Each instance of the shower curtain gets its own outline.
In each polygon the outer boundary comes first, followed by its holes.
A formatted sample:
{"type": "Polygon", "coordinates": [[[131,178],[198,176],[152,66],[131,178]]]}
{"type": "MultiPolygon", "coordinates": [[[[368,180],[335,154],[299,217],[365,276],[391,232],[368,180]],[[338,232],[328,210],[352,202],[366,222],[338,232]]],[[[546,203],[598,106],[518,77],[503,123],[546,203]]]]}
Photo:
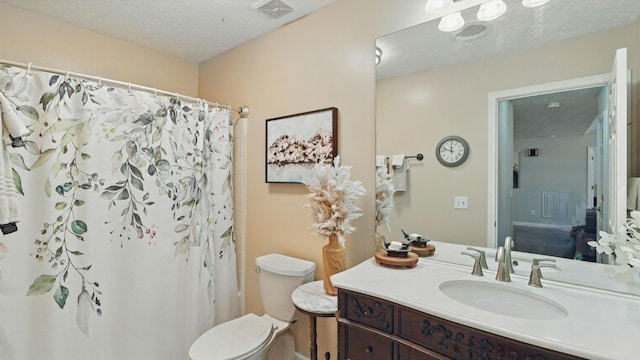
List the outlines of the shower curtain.
{"type": "Polygon", "coordinates": [[[232,164],[232,128],[229,109],[208,108],[204,102],[189,105],[179,100],[45,72],[35,72],[0,64],[0,96],[4,96],[31,133],[23,138],[25,147],[5,145],[11,161],[11,176],[19,193],[21,219],[16,232],[0,236],[0,360],[71,360],[186,359],[190,344],[211,326],[239,315],[231,178],[232,164]]]}

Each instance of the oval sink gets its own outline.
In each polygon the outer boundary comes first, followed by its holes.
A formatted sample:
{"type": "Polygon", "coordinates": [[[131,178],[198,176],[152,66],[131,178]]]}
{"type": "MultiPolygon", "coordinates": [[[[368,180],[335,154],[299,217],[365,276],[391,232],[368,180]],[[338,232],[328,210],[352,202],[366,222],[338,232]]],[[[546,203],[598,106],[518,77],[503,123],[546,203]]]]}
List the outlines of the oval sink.
{"type": "Polygon", "coordinates": [[[482,310],[502,315],[527,319],[542,320],[549,320],[561,318],[568,316],[568,310],[556,302],[539,295],[513,287],[498,284],[467,280],[454,280],[441,283],[439,287],[440,291],[452,299],[469,306],[482,310]]]}

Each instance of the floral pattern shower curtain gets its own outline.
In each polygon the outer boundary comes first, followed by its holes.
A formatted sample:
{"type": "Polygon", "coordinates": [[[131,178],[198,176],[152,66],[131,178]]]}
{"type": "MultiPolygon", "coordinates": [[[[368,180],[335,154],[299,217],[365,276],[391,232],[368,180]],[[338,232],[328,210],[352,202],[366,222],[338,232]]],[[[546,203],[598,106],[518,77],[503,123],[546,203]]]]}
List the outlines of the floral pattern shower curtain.
{"type": "Polygon", "coordinates": [[[238,315],[238,308],[231,180],[232,162],[232,129],[229,110],[208,108],[205,103],[189,104],[173,99],[43,72],[30,72],[14,67],[0,65],[0,91],[32,132],[24,138],[25,147],[8,148],[13,170],[13,178],[21,197],[21,221],[17,224],[19,231],[0,237],[0,360],[186,359],[189,346],[203,332],[214,324],[238,315]]]}

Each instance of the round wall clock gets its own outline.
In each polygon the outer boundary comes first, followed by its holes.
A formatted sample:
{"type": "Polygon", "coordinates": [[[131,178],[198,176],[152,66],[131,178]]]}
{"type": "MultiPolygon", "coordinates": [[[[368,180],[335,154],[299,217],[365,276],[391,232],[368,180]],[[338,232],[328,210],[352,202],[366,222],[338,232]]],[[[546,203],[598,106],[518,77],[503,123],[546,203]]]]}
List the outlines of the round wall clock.
{"type": "Polygon", "coordinates": [[[469,145],[462,137],[456,136],[447,136],[439,142],[436,148],[436,157],[441,164],[448,167],[455,167],[460,165],[465,162],[469,154],[469,145]]]}

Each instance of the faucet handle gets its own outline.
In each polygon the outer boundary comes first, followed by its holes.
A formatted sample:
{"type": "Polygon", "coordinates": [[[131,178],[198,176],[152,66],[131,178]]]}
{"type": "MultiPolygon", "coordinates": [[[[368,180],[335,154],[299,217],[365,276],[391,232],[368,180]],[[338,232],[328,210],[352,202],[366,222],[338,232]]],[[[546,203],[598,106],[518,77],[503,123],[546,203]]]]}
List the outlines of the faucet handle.
{"type": "Polygon", "coordinates": [[[533,265],[539,265],[542,267],[555,267],[556,265],[555,266],[556,259],[550,258],[533,258],[532,261],[533,265]],[[541,264],[541,262],[551,262],[555,264],[541,264]]]}
{"type": "Polygon", "coordinates": [[[472,252],[462,251],[461,254],[466,255],[471,257],[475,259],[471,275],[477,276],[483,276],[482,265],[481,267],[481,262],[484,257],[484,253],[476,253],[472,252]]]}
{"type": "Polygon", "coordinates": [[[556,267],[556,260],[552,258],[533,258],[532,263],[531,272],[528,284],[529,286],[541,288],[542,287],[541,280],[543,277],[541,270],[540,271],[541,267],[556,267]]]}
{"type": "Polygon", "coordinates": [[[536,271],[540,279],[543,278],[540,268],[545,267],[556,267],[556,263],[555,265],[556,260],[552,258],[536,258],[532,259],[532,273],[534,270],[533,266],[536,266],[536,271]],[[552,262],[550,263],[545,263],[547,262],[552,262]]]}
{"type": "Polygon", "coordinates": [[[488,269],[488,265],[486,259],[486,254],[484,250],[479,249],[472,247],[467,247],[467,250],[469,250],[477,252],[480,256],[479,260],[480,264],[483,269],[488,269]]]}

